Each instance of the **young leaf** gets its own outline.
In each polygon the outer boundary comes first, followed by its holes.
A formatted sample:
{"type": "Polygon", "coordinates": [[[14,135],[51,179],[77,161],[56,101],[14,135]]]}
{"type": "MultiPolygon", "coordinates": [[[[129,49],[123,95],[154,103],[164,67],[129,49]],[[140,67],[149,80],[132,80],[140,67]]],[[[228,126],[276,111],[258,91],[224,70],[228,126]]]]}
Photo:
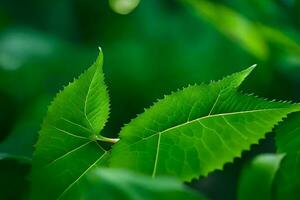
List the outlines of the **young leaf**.
{"type": "Polygon", "coordinates": [[[102,69],[103,55],[101,51],[95,63],[84,73],[76,80],[63,89],[56,97],[50,106],[48,112],[41,129],[33,160],[32,187],[33,199],[60,199],[76,184],[77,184],[86,173],[98,165],[104,165],[109,154],[97,143],[96,138],[104,139],[99,134],[104,126],[109,114],[109,99],[104,80],[102,69]]]}
{"type": "Polygon", "coordinates": [[[286,153],[286,155],[282,161],[278,172],[275,179],[274,184],[275,198],[281,200],[285,199],[294,200],[299,199],[300,193],[300,113],[296,113],[290,117],[288,121],[280,126],[277,131],[276,139],[276,143],[279,153],[286,153]]]}
{"type": "Polygon", "coordinates": [[[169,177],[160,177],[156,179],[152,179],[149,177],[134,173],[129,171],[112,169],[104,169],[96,169],[89,172],[82,182],[74,187],[71,192],[66,195],[65,199],[84,199],[125,200],[163,200],[167,199],[178,200],[186,199],[193,200],[200,200],[205,199],[195,192],[188,188],[184,186],[181,182],[176,179],[169,177]]]}
{"type": "Polygon", "coordinates": [[[246,76],[251,72],[252,68],[245,71],[230,76],[218,82],[214,82],[208,85],[191,86],[168,96],[156,103],[150,108],[133,120],[121,130],[120,135],[121,139],[113,148],[110,163],[112,167],[126,168],[148,174],[154,177],[158,175],[174,175],[185,181],[201,176],[205,176],[210,172],[217,169],[221,169],[224,164],[231,161],[240,155],[242,151],[249,149],[251,145],[256,143],[264,137],[265,133],[271,131],[274,126],[285,117],[288,113],[299,110],[299,105],[264,100],[250,95],[242,95],[235,90],[246,76]]]}
{"type": "Polygon", "coordinates": [[[252,199],[261,200],[271,200],[272,198],[271,194],[274,177],[277,171],[281,160],[282,160],[283,156],[282,154],[263,154],[259,155],[252,160],[249,166],[246,167],[242,172],[239,183],[238,192],[238,200],[254,200],[252,199]]]}

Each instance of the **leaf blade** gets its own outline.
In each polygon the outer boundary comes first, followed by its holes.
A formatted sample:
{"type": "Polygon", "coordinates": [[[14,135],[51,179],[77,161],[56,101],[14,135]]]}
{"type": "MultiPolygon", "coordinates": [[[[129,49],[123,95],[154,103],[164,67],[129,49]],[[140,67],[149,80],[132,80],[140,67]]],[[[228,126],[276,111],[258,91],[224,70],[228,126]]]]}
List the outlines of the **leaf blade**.
{"type": "Polygon", "coordinates": [[[246,166],[243,170],[240,178],[239,179],[237,198],[239,200],[248,200],[252,199],[263,200],[271,200],[272,195],[272,184],[276,173],[279,167],[281,161],[284,155],[282,154],[271,154],[261,154],[257,156],[252,160],[250,164],[246,166]],[[255,191],[255,193],[252,192],[255,191]]]}
{"type": "Polygon", "coordinates": [[[106,165],[106,161],[109,155],[107,151],[105,150],[97,143],[96,138],[106,123],[109,113],[109,98],[104,81],[104,77],[102,71],[103,55],[101,49],[97,59],[90,68],[77,79],[64,88],[64,90],[57,94],[54,100],[49,107],[48,112],[43,122],[35,152],[33,161],[32,180],[32,199],[46,198],[51,199],[60,199],[89,171],[97,166],[106,165]]]}
{"type": "Polygon", "coordinates": [[[275,199],[289,199],[294,200],[298,199],[300,194],[299,190],[300,186],[300,161],[299,163],[300,157],[300,127],[299,123],[300,117],[300,113],[296,113],[291,116],[287,122],[281,125],[277,130],[276,140],[276,144],[279,153],[283,153],[286,154],[281,163],[278,171],[275,178],[274,183],[274,189],[275,199]]]}
{"type": "Polygon", "coordinates": [[[236,89],[242,81],[235,80],[243,80],[247,76],[241,77],[244,73],[237,73],[222,80],[208,85],[191,86],[181,91],[172,94],[157,102],[150,108],[133,120],[121,130],[120,134],[121,140],[113,148],[110,163],[112,167],[126,168],[154,176],[159,175],[173,175],[178,177],[185,181],[201,176],[205,176],[210,172],[217,169],[221,169],[225,163],[230,162],[236,157],[240,156],[241,152],[249,149],[252,144],[258,143],[259,139],[263,138],[265,133],[271,131],[275,124],[282,120],[288,113],[299,110],[299,106],[286,103],[272,102],[252,96],[239,94],[236,89]]]}

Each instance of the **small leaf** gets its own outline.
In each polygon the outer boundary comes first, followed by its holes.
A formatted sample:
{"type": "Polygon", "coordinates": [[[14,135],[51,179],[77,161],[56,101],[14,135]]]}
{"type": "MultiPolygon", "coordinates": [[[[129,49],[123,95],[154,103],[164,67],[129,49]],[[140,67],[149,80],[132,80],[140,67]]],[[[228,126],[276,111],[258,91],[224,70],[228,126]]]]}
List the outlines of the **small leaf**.
{"type": "Polygon", "coordinates": [[[248,166],[243,170],[239,181],[238,194],[238,200],[254,200],[252,199],[261,200],[271,200],[272,183],[275,175],[278,169],[280,162],[283,157],[282,153],[277,155],[275,154],[261,154],[254,158],[248,166]]]}
{"type": "Polygon", "coordinates": [[[286,123],[284,123],[278,128],[276,138],[276,143],[279,153],[286,153],[286,155],[282,161],[274,182],[274,187],[275,195],[276,199],[283,200],[287,199],[291,200],[295,200],[299,199],[300,193],[300,113],[294,113],[289,119],[286,123]]]}
{"type": "Polygon", "coordinates": [[[162,177],[155,179],[128,171],[112,169],[106,169],[96,169],[89,172],[82,182],[74,187],[71,192],[67,195],[65,199],[81,199],[88,200],[92,199],[117,200],[163,200],[167,199],[180,200],[184,199],[195,200],[205,199],[195,192],[190,189],[186,187],[179,181],[173,178],[169,177],[162,177]]]}
{"type": "Polygon", "coordinates": [[[251,72],[252,68],[225,78],[222,81],[214,82],[208,85],[191,86],[180,91],[174,93],[157,102],[150,108],[133,120],[121,130],[120,134],[121,140],[113,147],[110,165],[113,167],[125,168],[151,175],[154,177],[158,175],[174,175],[185,181],[201,176],[205,176],[209,173],[217,169],[222,169],[223,165],[228,162],[241,155],[241,152],[249,149],[252,144],[255,144],[280,121],[289,113],[300,109],[300,105],[293,105],[288,103],[269,101],[249,95],[243,95],[237,92],[236,89],[246,76],[251,72]]]}
{"type": "Polygon", "coordinates": [[[63,91],[58,94],[50,106],[48,112],[41,129],[33,160],[33,168],[32,177],[33,181],[32,189],[33,199],[60,199],[76,184],[77,184],[86,173],[98,165],[104,165],[109,154],[97,143],[96,138],[104,126],[109,114],[109,98],[104,81],[104,77],[102,71],[103,56],[101,50],[95,63],[83,74],[79,78],[65,87],[63,91]]]}

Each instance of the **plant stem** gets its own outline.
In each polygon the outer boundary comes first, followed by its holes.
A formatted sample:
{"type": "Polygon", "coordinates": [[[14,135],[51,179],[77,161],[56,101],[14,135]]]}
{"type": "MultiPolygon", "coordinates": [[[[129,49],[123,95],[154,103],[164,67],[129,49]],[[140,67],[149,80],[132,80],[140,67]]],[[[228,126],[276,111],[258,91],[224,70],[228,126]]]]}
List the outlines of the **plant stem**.
{"type": "Polygon", "coordinates": [[[105,142],[114,143],[116,143],[121,139],[117,138],[110,138],[99,135],[97,135],[96,138],[97,140],[105,142]]]}

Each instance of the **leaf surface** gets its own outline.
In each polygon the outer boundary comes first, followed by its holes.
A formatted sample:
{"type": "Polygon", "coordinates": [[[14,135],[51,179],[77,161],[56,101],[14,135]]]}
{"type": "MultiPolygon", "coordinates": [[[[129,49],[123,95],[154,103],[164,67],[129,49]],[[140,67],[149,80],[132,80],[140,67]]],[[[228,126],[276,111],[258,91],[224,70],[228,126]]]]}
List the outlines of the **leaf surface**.
{"type": "Polygon", "coordinates": [[[240,155],[242,151],[249,149],[252,144],[255,144],[280,121],[289,113],[299,110],[299,106],[281,102],[268,101],[249,95],[242,95],[235,90],[242,82],[247,75],[252,71],[252,67],[246,70],[227,77],[220,81],[212,83],[208,85],[191,86],[180,91],[174,93],[157,102],[143,113],[134,119],[121,130],[120,135],[121,140],[113,148],[110,163],[112,167],[126,168],[148,174],[154,177],[158,175],[174,175],[185,181],[201,176],[205,176],[209,173],[217,169],[222,169],[224,164],[231,161],[240,155]]]}
{"type": "Polygon", "coordinates": [[[284,123],[278,128],[276,138],[276,142],[279,153],[285,153],[286,155],[281,163],[275,179],[274,184],[275,198],[281,200],[285,199],[294,200],[299,199],[300,193],[300,113],[295,113],[284,123]]]}
{"type": "Polygon", "coordinates": [[[250,200],[254,199],[259,200],[271,200],[272,198],[271,194],[273,181],[281,160],[282,160],[283,156],[282,154],[262,154],[255,157],[247,167],[243,170],[239,181],[238,192],[238,200],[250,200]]]}
{"type": "Polygon", "coordinates": [[[104,80],[102,69],[103,55],[101,51],[95,63],[84,73],[76,80],[75,80],[66,87],[56,97],[49,108],[41,129],[33,160],[32,187],[33,188],[32,195],[32,199],[62,199],[67,192],[76,184],[81,180],[88,171],[100,165],[104,165],[109,154],[97,143],[96,139],[104,126],[109,114],[109,99],[104,80]]]}
{"type": "Polygon", "coordinates": [[[145,176],[130,171],[115,169],[100,168],[102,169],[96,169],[89,172],[82,182],[75,187],[73,189],[66,197],[65,199],[79,199],[88,200],[93,199],[116,200],[154,200],[163,200],[167,199],[180,200],[184,199],[195,200],[205,199],[195,192],[185,186],[178,180],[172,177],[160,177],[156,179],[152,179],[151,177],[145,176]]]}

